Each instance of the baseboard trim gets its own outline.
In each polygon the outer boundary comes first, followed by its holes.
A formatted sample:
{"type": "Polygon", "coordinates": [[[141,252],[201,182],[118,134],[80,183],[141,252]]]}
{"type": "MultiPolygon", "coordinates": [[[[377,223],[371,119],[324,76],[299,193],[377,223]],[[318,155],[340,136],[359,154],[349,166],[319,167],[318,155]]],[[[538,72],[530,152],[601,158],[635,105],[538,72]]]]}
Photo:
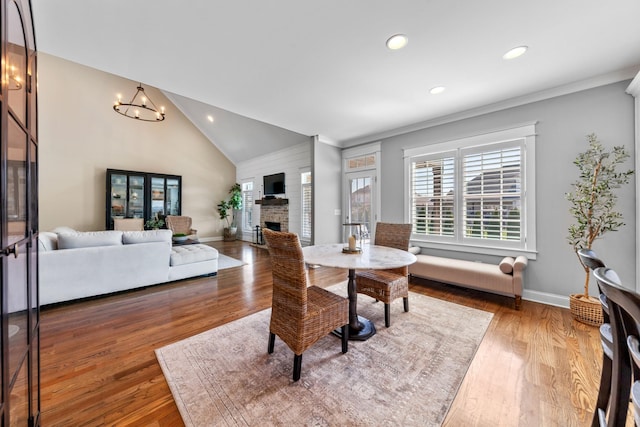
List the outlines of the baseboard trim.
{"type": "Polygon", "coordinates": [[[564,295],[559,295],[536,291],[528,290],[524,289],[522,297],[525,300],[554,306],[564,308],[569,308],[569,297],[564,295]]]}

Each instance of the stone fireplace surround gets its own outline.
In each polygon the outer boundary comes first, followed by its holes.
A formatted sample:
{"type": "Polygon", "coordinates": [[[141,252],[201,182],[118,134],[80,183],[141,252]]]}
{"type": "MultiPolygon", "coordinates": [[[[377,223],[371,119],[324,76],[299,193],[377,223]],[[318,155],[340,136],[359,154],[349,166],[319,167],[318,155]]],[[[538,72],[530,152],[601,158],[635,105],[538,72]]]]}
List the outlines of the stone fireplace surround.
{"type": "Polygon", "coordinates": [[[280,231],[289,231],[289,214],[288,199],[263,199],[257,203],[261,205],[260,212],[260,225],[263,229],[268,228],[265,222],[280,223],[280,231]]]}

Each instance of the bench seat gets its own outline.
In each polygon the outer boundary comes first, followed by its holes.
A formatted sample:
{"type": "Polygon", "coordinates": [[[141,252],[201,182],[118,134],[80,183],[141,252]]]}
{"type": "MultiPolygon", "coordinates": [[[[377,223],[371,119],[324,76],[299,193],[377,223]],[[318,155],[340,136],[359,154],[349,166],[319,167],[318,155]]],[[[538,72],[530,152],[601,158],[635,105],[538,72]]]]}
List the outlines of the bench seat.
{"type": "Polygon", "coordinates": [[[506,257],[498,264],[494,264],[463,260],[428,255],[416,253],[417,261],[409,266],[409,275],[450,284],[466,287],[514,297],[516,310],[520,310],[523,287],[523,272],[528,262],[526,257],[520,255],[516,258],[506,257]]]}

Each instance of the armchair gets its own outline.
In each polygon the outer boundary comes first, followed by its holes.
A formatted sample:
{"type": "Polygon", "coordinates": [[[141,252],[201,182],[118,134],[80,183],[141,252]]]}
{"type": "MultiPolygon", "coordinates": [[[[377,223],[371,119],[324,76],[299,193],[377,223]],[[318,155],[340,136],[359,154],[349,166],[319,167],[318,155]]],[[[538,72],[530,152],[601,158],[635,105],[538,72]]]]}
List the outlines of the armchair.
{"type": "Polygon", "coordinates": [[[192,218],[188,216],[177,216],[169,215],[165,217],[165,221],[167,228],[171,230],[173,234],[183,234],[190,237],[195,238],[197,233],[197,230],[191,228],[192,224],[192,218]]]}

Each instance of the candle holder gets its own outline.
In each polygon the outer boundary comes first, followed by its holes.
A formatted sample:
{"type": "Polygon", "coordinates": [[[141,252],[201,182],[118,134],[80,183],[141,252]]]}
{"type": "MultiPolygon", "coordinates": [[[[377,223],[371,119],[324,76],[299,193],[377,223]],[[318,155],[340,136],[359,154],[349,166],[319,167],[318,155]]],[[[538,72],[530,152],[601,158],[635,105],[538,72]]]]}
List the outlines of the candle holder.
{"type": "Polygon", "coordinates": [[[343,225],[343,232],[344,246],[342,250],[343,253],[354,254],[358,254],[362,252],[362,224],[358,223],[347,223],[343,225]]]}

